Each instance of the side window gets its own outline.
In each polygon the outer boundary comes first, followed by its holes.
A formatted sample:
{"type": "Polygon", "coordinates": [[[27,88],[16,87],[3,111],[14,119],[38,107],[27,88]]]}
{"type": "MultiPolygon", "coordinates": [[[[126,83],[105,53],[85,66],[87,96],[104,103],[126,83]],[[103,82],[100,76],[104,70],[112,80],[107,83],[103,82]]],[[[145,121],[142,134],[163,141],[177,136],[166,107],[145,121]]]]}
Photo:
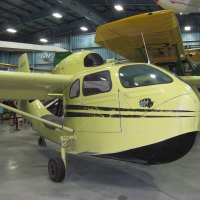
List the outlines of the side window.
{"type": "Polygon", "coordinates": [[[87,67],[93,67],[101,65],[104,63],[103,59],[99,54],[95,53],[91,53],[87,55],[84,60],[84,66],[87,67]]]}
{"type": "Polygon", "coordinates": [[[110,72],[108,71],[104,71],[100,72],[88,75],[84,77],[83,82],[83,95],[86,96],[102,93],[110,91],[112,87],[112,84],[110,76],[110,72]]]}
{"type": "Polygon", "coordinates": [[[122,67],[119,71],[119,76],[122,86],[126,88],[132,88],[137,87],[154,85],[159,84],[165,84],[173,82],[173,79],[165,73],[157,69],[147,65],[140,64],[136,64],[134,65],[130,65],[122,67]]]}
{"type": "Polygon", "coordinates": [[[80,80],[76,80],[71,86],[69,96],[71,98],[75,98],[79,96],[80,94],[80,80]]]}

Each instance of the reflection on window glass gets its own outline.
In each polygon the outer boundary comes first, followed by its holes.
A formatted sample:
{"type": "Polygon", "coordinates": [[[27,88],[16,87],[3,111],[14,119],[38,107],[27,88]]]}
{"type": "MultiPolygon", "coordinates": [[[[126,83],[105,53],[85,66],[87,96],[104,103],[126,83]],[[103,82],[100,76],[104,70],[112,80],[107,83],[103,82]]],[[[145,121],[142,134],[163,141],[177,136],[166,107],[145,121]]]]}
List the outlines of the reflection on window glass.
{"type": "Polygon", "coordinates": [[[99,54],[95,53],[91,53],[85,57],[84,62],[84,66],[87,67],[93,67],[101,65],[104,63],[103,59],[99,54]]]}
{"type": "Polygon", "coordinates": [[[70,98],[74,98],[79,96],[80,94],[80,82],[81,81],[77,80],[72,84],[70,91],[70,98]]]}
{"type": "Polygon", "coordinates": [[[83,95],[86,96],[102,93],[110,91],[112,86],[111,82],[110,73],[109,71],[103,71],[101,72],[100,72],[88,75],[84,77],[83,84],[83,95]]]}
{"type": "Polygon", "coordinates": [[[174,80],[171,77],[161,71],[147,65],[130,65],[128,66],[122,67],[119,72],[119,75],[121,83],[123,87],[128,88],[136,87],[153,85],[160,84],[170,83],[174,80]]]}

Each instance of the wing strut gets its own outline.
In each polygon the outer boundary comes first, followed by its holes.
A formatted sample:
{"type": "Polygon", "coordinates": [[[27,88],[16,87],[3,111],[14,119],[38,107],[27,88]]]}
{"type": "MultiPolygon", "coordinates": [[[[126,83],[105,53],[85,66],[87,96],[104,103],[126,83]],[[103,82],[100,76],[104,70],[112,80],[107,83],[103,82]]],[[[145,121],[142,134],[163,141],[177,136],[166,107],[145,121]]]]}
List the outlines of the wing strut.
{"type": "Polygon", "coordinates": [[[73,133],[73,129],[72,129],[68,127],[57,124],[48,120],[46,120],[44,119],[33,115],[22,111],[6,105],[1,103],[0,102],[0,106],[4,108],[13,112],[15,112],[23,116],[34,119],[47,124],[50,125],[51,125],[57,128],[62,129],[71,133],[73,133]]]}

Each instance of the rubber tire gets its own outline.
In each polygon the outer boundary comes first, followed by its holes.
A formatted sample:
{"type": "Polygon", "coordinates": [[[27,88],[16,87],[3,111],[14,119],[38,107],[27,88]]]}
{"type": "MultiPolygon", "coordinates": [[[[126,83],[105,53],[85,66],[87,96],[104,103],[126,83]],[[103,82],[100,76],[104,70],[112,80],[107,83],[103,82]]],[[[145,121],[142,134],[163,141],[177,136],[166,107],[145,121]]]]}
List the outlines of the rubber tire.
{"type": "Polygon", "coordinates": [[[50,179],[54,182],[62,182],[64,180],[65,176],[66,168],[65,170],[65,165],[63,161],[60,157],[55,158],[49,159],[48,166],[48,172],[50,179]]]}
{"type": "Polygon", "coordinates": [[[46,147],[46,143],[44,138],[40,137],[38,140],[38,145],[44,147],[46,147]]]}

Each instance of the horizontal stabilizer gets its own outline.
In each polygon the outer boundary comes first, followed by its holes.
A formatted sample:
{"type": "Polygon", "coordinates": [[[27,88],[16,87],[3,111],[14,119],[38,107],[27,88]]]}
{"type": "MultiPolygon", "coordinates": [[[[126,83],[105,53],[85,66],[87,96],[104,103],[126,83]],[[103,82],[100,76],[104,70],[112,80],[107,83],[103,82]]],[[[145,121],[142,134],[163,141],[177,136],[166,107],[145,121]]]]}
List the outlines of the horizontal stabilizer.
{"type": "Polygon", "coordinates": [[[53,122],[49,120],[44,119],[25,112],[14,108],[1,103],[0,102],[0,106],[4,108],[13,112],[15,112],[23,116],[39,121],[44,123],[50,126],[52,126],[56,128],[63,129],[65,131],[67,131],[73,133],[73,129],[69,128],[70,127],[63,126],[54,122],[53,122]]]}

